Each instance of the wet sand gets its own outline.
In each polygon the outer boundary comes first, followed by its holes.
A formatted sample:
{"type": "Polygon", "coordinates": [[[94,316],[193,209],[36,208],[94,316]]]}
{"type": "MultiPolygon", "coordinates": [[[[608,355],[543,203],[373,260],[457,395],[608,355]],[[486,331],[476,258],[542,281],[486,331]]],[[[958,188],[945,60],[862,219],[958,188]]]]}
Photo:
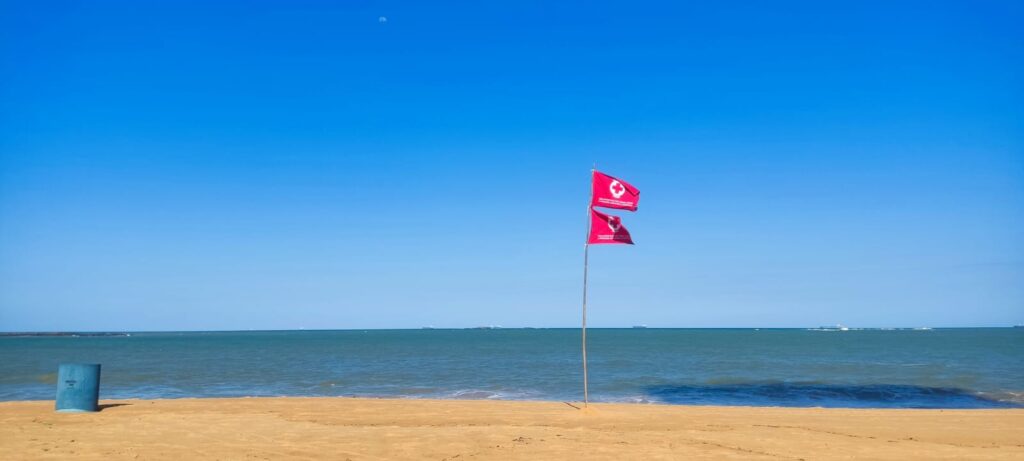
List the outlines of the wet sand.
{"type": "Polygon", "coordinates": [[[224,460],[293,459],[370,460],[393,459],[471,460],[606,459],[895,459],[936,459],[979,460],[1024,459],[1024,410],[925,410],[782,408],[598,404],[581,411],[561,402],[355,399],[351,398],[240,398],[106,401],[100,413],[68,414],[54,413],[52,401],[0,402],[0,459],[143,459],[165,460],[220,459],[224,460]]]}

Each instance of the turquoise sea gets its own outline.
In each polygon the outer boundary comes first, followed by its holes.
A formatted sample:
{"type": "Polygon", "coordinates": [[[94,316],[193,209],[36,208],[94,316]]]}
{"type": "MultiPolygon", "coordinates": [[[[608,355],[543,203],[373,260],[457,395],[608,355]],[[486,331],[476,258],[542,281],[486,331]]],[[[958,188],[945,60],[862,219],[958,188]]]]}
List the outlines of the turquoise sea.
{"type": "MultiPolygon", "coordinates": [[[[120,336],[0,337],[0,401],[53,399],[59,362],[102,363],[101,399],[254,396],[339,396],[466,399],[582,400],[579,329],[438,329],[434,330],[380,330],[136,333],[120,336]]],[[[588,329],[591,400],[609,402],[781,406],[949,408],[1024,407],[1024,328],[824,331],[801,329],[658,329],[588,329]]]]}

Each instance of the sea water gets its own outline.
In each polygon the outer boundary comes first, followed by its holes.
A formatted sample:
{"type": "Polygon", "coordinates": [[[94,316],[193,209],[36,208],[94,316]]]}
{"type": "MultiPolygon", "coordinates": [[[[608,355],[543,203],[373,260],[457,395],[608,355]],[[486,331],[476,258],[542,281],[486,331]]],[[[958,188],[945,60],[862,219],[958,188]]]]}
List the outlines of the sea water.
{"type": "MultiPolygon", "coordinates": [[[[69,362],[102,363],[101,399],[266,396],[329,396],[576,401],[583,399],[579,329],[435,329],[312,331],[133,333],[123,336],[0,337],[0,400],[54,399],[57,364],[69,362]]],[[[810,329],[658,329],[588,329],[590,394],[592,401],[714,405],[933,408],[1024,407],[1024,328],[822,331],[810,329]]]]}

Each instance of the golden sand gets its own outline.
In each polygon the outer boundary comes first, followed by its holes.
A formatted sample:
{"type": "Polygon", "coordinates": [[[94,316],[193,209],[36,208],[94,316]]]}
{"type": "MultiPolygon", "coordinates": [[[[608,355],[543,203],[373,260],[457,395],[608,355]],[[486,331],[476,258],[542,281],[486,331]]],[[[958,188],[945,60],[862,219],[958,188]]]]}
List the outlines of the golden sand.
{"type": "Polygon", "coordinates": [[[241,398],[233,399],[202,399],[105,401],[102,412],[78,414],[54,413],[52,401],[0,403],[0,459],[142,459],[169,460],[218,459],[225,460],[292,459],[369,460],[393,459],[472,460],[639,459],[807,459],[922,459],[979,460],[1024,459],[1024,410],[892,410],[818,409],[597,404],[583,411],[559,402],[352,399],[348,398],[241,398]]]}

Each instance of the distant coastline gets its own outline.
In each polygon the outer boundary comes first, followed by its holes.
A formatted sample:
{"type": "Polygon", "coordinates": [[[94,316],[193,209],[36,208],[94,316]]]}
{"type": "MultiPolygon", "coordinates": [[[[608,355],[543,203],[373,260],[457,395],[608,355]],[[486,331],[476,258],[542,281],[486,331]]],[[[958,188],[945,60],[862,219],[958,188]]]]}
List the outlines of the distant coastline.
{"type": "MultiPolygon", "coordinates": [[[[493,326],[457,327],[442,327],[427,326],[421,327],[375,328],[334,328],[312,329],[308,328],[280,329],[233,329],[223,330],[219,329],[201,330],[118,330],[94,331],[0,331],[0,337],[112,337],[129,336],[133,334],[162,333],[259,333],[282,332],[322,332],[345,331],[405,331],[420,330],[425,331],[438,330],[442,331],[465,330],[554,330],[579,329],[579,326],[561,326],[545,327],[523,326],[509,327],[493,326]]],[[[916,331],[967,329],[1023,329],[1024,325],[980,326],[907,327],[857,327],[817,326],[757,327],[667,327],[640,325],[630,326],[598,327],[588,327],[588,330],[624,330],[628,329],[675,330],[800,330],[811,331],[916,331]]]]}
{"type": "Polygon", "coordinates": [[[0,337],[117,337],[130,336],[130,332],[0,332],[0,337]]]}

